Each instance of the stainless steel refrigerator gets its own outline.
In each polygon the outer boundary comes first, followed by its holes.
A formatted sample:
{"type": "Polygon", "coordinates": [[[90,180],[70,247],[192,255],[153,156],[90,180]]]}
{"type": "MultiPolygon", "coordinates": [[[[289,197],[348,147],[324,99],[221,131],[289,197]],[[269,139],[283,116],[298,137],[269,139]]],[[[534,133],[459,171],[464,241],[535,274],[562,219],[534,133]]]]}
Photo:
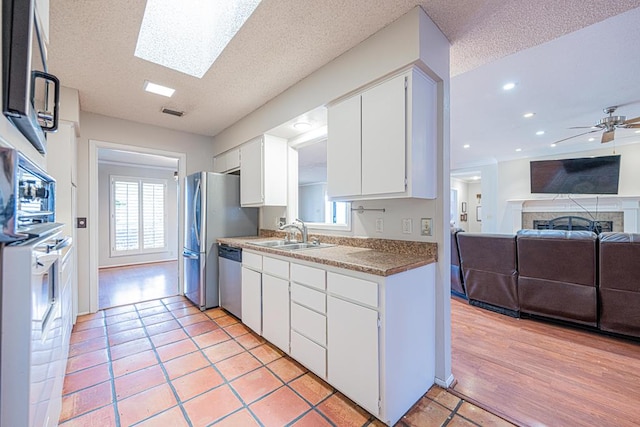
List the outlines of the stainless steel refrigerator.
{"type": "Polygon", "coordinates": [[[185,177],[185,226],[183,256],[185,280],[185,296],[202,310],[219,306],[218,265],[218,253],[216,239],[223,237],[256,236],[258,231],[258,208],[240,208],[240,176],[207,172],[199,172],[185,177]]]}

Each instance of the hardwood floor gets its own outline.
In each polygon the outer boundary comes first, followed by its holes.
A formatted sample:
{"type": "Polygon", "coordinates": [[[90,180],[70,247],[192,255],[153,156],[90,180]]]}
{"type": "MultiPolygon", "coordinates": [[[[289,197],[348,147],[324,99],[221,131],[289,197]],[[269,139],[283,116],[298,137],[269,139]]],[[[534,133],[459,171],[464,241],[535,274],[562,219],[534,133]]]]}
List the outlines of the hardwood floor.
{"type": "Polygon", "coordinates": [[[465,301],[452,298],[452,359],[453,373],[457,381],[453,388],[455,393],[517,424],[529,426],[640,426],[640,342],[607,336],[593,332],[537,320],[512,318],[468,305],[465,301]]]}
{"type": "Polygon", "coordinates": [[[132,304],[150,300],[178,295],[178,261],[161,262],[120,267],[105,268],[99,269],[99,310],[128,304],[132,304]]]}

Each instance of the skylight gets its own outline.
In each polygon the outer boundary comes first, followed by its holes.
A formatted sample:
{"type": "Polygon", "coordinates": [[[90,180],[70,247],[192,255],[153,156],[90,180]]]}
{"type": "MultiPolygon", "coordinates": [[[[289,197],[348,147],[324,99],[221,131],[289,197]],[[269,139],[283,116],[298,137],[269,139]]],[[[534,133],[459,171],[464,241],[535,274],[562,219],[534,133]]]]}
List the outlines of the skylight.
{"type": "Polygon", "coordinates": [[[142,59],[200,78],[204,75],[262,0],[184,0],[180,1],[170,0],[147,0],[146,6],[134,55],[142,59]]]}

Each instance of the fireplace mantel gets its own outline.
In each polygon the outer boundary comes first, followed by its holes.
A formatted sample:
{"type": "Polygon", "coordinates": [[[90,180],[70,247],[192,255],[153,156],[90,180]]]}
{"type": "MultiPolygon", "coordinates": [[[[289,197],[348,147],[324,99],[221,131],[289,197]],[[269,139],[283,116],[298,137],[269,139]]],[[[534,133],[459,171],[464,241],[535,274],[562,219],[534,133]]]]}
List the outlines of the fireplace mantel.
{"type": "Polygon", "coordinates": [[[575,212],[584,212],[586,217],[590,216],[586,212],[593,214],[596,212],[622,212],[624,216],[624,232],[637,233],[639,229],[640,209],[640,196],[582,196],[572,197],[562,196],[553,198],[519,199],[515,199],[507,200],[507,214],[506,219],[511,221],[512,232],[516,232],[522,228],[522,212],[556,212],[560,213],[575,212]]]}

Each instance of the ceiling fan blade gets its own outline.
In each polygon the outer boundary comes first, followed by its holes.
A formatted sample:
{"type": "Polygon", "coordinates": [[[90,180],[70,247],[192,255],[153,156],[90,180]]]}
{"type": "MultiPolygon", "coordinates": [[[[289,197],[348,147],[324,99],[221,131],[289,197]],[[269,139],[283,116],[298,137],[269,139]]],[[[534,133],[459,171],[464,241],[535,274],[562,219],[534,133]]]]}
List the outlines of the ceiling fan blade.
{"type": "Polygon", "coordinates": [[[567,129],[593,129],[598,128],[595,126],[580,126],[576,127],[570,127],[567,129]]]}
{"type": "Polygon", "coordinates": [[[602,135],[601,143],[607,143],[613,141],[614,137],[615,130],[611,130],[609,131],[605,131],[602,135]]]}
{"type": "Polygon", "coordinates": [[[629,119],[624,121],[624,124],[631,124],[636,122],[640,122],[640,116],[635,118],[629,119]]]}
{"type": "Polygon", "coordinates": [[[584,135],[600,131],[600,129],[597,129],[582,133],[556,141],[551,144],[557,144],[564,141],[578,137],[584,135]]]}
{"type": "Polygon", "coordinates": [[[626,128],[628,129],[631,128],[640,128],[640,123],[636,124],[628,124],[623,127],[626,128]]]}

